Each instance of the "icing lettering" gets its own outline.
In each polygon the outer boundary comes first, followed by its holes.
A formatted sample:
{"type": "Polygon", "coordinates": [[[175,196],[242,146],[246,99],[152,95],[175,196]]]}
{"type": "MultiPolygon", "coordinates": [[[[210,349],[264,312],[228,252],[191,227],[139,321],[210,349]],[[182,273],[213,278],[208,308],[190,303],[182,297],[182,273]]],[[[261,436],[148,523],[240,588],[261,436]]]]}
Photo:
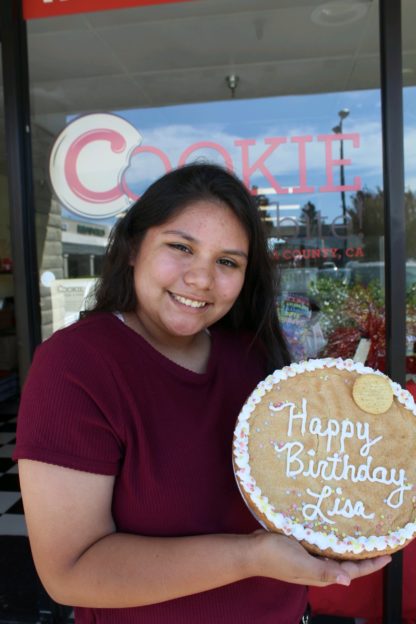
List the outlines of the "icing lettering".
{"type": "MultiPolygon", "coordinates": [[[[366,514],[364,503],[359,500],[354,503],[348,498],[342,500],[339,495],[342,494],[342,489],[337,487],[336,492],[338,495],[335,499],[332,507],[327,510],[328,516],[342,516],[346,518],[351,518],[357,516],[367,519],[374,519],[375,513],[366,514]]],[[[321,506],[324,500],[328,498],[334,493],[330,486],[326,485],[322,489],[320,493],[316,493],[307,488],[306,492],[312,497],[316,499],[316,504],[309,503],[303,505],[303,514],[306,520],[313,521],[318,518],[326,523],[333,524],[335,523],[322,512],[321,506]]]]}
{"type": "Polygon", "coordinates": [[[317,416],[313,416],[308,423],[307,400],[303,397],[301,411],[296,411],[296,405],[291,402],[284,402],[277,406],[270,402],[269,409],[273,412],[277,412],[289,407],[289,412],[288,437],[294,435],[293,429],[296,421],[300,421],[300,433],[303,437],[307,431],[311,434],[327,438],[326,451],[330,453],[333,440],[339,438],[339,450],[342,454],[345,450],[345,440],[352,439],[356,433],[358,439],[365,442],[361,447],[360,452],[361,456],[365,457],[369,454],[371,447],[381,440],[383,436],[379,436],[371,441],[370,437],[369,424],[365,423],[357,422],[355,426],[353,422],[346,418],[340,422],[334,419],[328,419],[326,428],[323,427],[321,419],[317,416]]]}
{"type": "Polygon", "coordinates": [[[348,497],[344,501],[339,497],[342,493],[342,488],[336,488],[336,494],[339,494],[335,499],[333,507],[327,511],[328,516],[341,515],[347,518],[351,518],[357,516],[361,517],[365,519],[374,519],[375,513],[365,514],[365,508],[364,504],[361,500],[356,501],[354,505],[348,497]]]}
{"type": "Polygon", "coordinates": [[[327,498],[331,496],[332,492],[332,488],[329,486],[323,486],[321,493],[318,494],[307,488],[306,491],[312,497],[317,499],[316,504],[303,504],[303,516],[309,521],[314,521],[318,517],[322,520],[330,524],[335,524],[335,522],[326,517],[323,513],[321,509],[322,502],[327,498]]]}
{"type": "MultiPolygon", "coordinates": [[[[348,419],[340,421],[329,419],[324,426],[319,416],[308,417],[307,400],[303,398],[300,411],[293,402],[284,402],[278,405],[269,404],[270,412],[278,412],[289,407],[288,438],[298,434],[303,437],[306,433],[326,438],[326,452],[332,454],[317,461],[313,449],[308,450],[306,459],[304,444],[298,440],[287,442],[283,445],[274,444],[275,453],[286,453],[286,477],[306,476],[325,481],[350,481],[354,483],[369,482],[396,486],[383,502],[394,509],[402,506],[405,492],[412,489],[411,485],[407,484],[405,470],[393,468],[389,469],[383,466],[373,466],[373,457],[369,454],[372,447],[381,440],[382,436],[371,439],[369,424],[360,422],[354,423],[348,419]],[[359,455],[366,460],[358,466],[351,463],[349,455],[345,451],[346,441],[355,437],[362,442],[359,455]],[[339,446],[339,452],[334,452],[334,446],[339,446]]],[[[341,515],[347,518],[358,516],[367,519],[374,519],[374,513],[367,515],[362,501],[353,502],[349,499],[342,499],[337,496],[330,504],[326,512],[328,516],[341,515]]],[[[321,507],[324,501],[332,496],[334,490],[328,485],[324,485],[320,493],[316,493],[309,489],[305,491],[317,501],[313,504],[303,504],[303,515],[308,520],[314,520],[319,517],[323,521],[333,524],[331,520],[323,514],[321,507]]],[[[336,494],[342,494],[342,489],[337,487],[336,494]]]]}
{"type": "Polygon", "coordinates": [[[294,442],[292,443],[287,443],[279,449],[277,445],[274,445],[275,451],[279,453],[282,451],[287,450],[286,467],[286,475],[291,477],[303,473],[304,468],[304,464],[298,457],[304,449],[304,445],[300,442],[294,442]],[[292,463],[295,463],[296,468],[292,468],[292,463]],[[294,448],[298,450],[293,451],[294,448]]]}

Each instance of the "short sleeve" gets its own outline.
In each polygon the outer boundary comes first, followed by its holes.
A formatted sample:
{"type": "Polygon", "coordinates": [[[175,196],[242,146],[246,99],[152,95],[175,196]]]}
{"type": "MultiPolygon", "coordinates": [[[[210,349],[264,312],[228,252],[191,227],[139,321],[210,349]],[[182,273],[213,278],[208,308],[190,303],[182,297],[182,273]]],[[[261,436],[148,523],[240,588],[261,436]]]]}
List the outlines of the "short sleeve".
{"type": "Polygon", "coordinates": [[[108,475],[117,475],[123,456],[124,432],[121,417],[119,390],[109,363],[97,347],[74,331],[62,330],[38,348],[22,393],[17,422],[17,438],[14,459],[31,459],[89,472],[108,475]]]}

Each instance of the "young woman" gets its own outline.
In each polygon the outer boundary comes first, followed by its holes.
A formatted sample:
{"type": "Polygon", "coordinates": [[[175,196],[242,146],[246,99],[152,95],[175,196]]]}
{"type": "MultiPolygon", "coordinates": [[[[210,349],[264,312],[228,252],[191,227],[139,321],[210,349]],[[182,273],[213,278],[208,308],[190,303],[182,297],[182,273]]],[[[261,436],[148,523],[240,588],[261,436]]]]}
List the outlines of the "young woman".
{"type": "Polygon", "coordinates": [[[93,310],[81,321],[56,333],[38,349],[21,401],[16,452],[28,529],[35,563],[46,589],[56,601],[76,606],[76,623],[205,624],[294,624],[300,621],[306,605],[306,585],[349,584],[351,579],[379,569],[390,560],[386,557],[360,563],[338,563],[310,556],[295,540],[260,530],[237,490],[232,470],[231,449],[234,422],[248,394],[266,374],[290,361],[275,313],[276,283],[258,213],[249,192],[233,175],[214,165],[193,164],[171,172],[153,184],[114,229],[93,310]]]}

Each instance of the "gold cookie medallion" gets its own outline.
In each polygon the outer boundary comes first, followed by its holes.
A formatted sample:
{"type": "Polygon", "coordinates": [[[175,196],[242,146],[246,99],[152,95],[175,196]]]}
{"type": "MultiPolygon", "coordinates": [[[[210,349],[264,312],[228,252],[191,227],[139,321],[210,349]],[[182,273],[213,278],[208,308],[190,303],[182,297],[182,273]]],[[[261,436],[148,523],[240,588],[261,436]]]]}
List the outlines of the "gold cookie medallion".
{"type": "Polygon", "coordinates": [[[358,376],[353,385],[352,392],[354,401],[360,409],[371,414],[378,415],[386,412],[391,407],[393,400],[393,391],[390,383],[388,379],[380,375],[372,374],[365,374],[358,376]]]}

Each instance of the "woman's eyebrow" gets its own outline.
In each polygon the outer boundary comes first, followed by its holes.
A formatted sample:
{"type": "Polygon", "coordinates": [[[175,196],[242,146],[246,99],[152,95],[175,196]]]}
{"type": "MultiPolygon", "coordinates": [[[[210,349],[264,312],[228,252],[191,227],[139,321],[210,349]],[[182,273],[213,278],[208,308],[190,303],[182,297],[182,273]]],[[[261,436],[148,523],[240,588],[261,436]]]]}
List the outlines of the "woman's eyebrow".
{"type": "Polygon", "coordinates": [[[163,232],[165,233],[163,234],[171,234],[179,236],[191,242],[197,242],[197,239],[196,239],[189,234],[183,231],[179,230],[168,230],[163,232]]]}
{"type": "Polygon", "coordinates": [[[221,252],[227,255],[232,255],[241,257],[245,259],[248,259],[248,254],[246,253],[241,250],[226,249],[221,252]]]}
{"type": "MultiPolygon", "coordinates": [[[[166,230],[163,234],[172,234],[180,237],[191,242],[197,243],[198,240],[185,231],[179,230],[166,230]]],[[[248,254],[241,250],[225,249],[221,252],[227,255],[231,255],[238,256],[243,258],[248,259],[248,254]]]]}

